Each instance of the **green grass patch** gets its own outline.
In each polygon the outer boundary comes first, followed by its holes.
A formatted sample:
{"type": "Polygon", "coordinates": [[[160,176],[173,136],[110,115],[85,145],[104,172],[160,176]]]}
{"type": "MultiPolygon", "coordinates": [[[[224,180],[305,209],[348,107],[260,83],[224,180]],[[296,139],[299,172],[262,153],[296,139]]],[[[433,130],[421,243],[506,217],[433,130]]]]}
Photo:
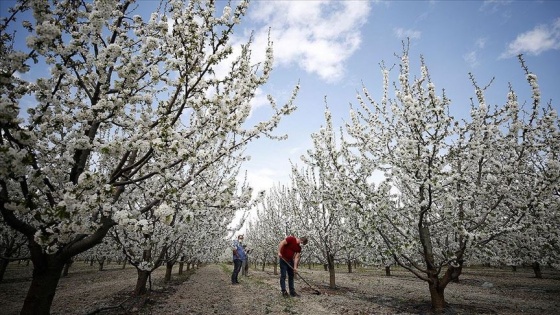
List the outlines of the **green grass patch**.
{"type": "Polygon", "coordinates": [[[233,271],[233,266],[229,265],[225,263],[220,263],[220,266],[223,272],[227,274],[228,273],[232,273],[233,271]]]}

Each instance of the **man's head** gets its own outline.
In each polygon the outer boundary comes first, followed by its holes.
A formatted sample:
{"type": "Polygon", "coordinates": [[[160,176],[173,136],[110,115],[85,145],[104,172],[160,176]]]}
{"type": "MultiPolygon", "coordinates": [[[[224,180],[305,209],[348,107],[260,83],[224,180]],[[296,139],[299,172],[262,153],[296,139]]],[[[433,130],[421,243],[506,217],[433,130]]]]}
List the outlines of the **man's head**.
{"type": "Polygon", "coordinates": [[[308,241],[307,237],[301,237],[300,239],[299,237],[300,243],[300,244],[305,245],[307,245],[308,241]]]}
{"type": "Polygon", "coordinates": [[[238,241],[242,242],[244,238],[244,236],[245,235],[242,234],[238,235],[237,239],[238,237],[238,241]]]}

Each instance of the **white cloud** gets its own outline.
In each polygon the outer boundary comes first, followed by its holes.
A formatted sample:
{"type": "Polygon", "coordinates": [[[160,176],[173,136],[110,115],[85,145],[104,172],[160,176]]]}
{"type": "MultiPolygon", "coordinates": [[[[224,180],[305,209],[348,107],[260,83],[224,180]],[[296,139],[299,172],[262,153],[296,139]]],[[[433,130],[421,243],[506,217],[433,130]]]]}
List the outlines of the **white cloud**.
{"type": "Polygon", "coordinates": [[[477,54],[477,52],[478,51],[474,50],[463,55],[463,59],[469,64],[471,68],[473,68],[479,65],[477,54]]]}
{"type": "Polygon", "coordinates": [[[253,169],[247,173],[247,179],[250,184],[256,193],[263,190],[267,191],[274,186],[274,184],[278,183],[278,179],[280,174],[276,170],[268,168],[262,168],[260,169],[253,169]]]}
{"type": "Polygon", "coordinates": [[[254,46],[257,51],[267,43],[269,29],[271,39],[274,44],[274,56],[276,65],[289,66],[295,64],[307,72],[317,74],[324,80],[328,82],[334,82],[342,78],[344,74],[344,63],[359,47],[361,43],[361,37],[360,28],[366,23],[370,8],[369,2],[364,1],[263,1],[261,2],[254,2],[254,6],[249,11],[250,18],[262,27],[255,32],[254,46]]]}
{"type": "Polygon", "coordinates": [[[485,38],[478,38],[476,42],[476,47],[480,49],[483,49],[485,46],[487,39],[485,38]]]}
{"type": "Polygon", "coordinates": [[[495,13],[503,10],[502,7],[506,7],[507,6],[513,2],[512,0],[484,0],[479,10],[482,11],[490,13],[495,13]]]}
{"type": "Polygon", "coordinates": [[[398,38],[403,39],[409,38],[412,39],[419,39],[421,36],[421,32],[417,30],[400,28],[395,28],[394,31],[394,33],[398,38]]]}
{"type": "Polygon", "coordinates": [[[506,58],[515,56],[519,54],[525,53],[533,55],[538,55],[543,52],[549,50],[556,50],[560,49],[560,18],[558,18],[550,25],[540,25],[534,28],[534,29],[518,35],[516,39],[508,44],[506,51],[505,50],[499,58],[506,58]]]}
{"type": "Polygon", "coordinates": [[[482,37],[476,40],[473,49],[463,55],[463,58],[471,68],[475,68],[476,67],[480,64],[478,59],[480,51],[484,49],[487,39],[482,37]]]}
{"type": "Polygon", "coordinates": [[[263,91],[261,88],[257,88],[255,92],[255,96],[252,98],[250,102],[251,106],[251,115],[254,110],[260,107],[269,105],[270,103],[267,96],[263,91]]]}
{"type": "Polygon", "coordinates": [[[501,24],[505,23],[511,19],[513,15],[510,6],[513,2],[512,0],[485,0],[480,7],[479,11],[489,15],[497,15],[501,17],[501,24]]]}

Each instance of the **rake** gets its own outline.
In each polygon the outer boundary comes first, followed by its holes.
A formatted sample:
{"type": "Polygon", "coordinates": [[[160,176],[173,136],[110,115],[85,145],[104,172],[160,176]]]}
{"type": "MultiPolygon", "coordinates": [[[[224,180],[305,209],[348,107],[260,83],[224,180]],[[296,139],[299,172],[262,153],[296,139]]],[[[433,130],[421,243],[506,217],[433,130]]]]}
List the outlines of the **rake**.
{"type": "Polygon", "coordinates": [[[305,282],[309,287],[310,289],[314,291],[313,295],[314,294],[317,295],[321,295],[321,292],[318,290],[314,288],[301,276],[299,272],[296,272],[292,266],[282,257],[280,257],[294,272],[295,273],[299,276],[299,278],[305,282]]]}

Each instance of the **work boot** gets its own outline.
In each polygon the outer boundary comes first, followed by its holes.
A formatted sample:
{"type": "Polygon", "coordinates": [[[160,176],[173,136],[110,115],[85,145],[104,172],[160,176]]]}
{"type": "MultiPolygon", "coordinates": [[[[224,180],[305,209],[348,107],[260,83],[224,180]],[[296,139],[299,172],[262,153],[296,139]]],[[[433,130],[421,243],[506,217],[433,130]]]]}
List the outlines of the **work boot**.
{"type": "Polygon", "coordinates": [[[289,297],[290,296],[287,291],[282,291],[282,296],[285,297],[289,297]]]}
{"type": "Polygon", "coordinates": [[[297,297],[301,296],[298,294],[294,291],[295,292],[291,292],[290,295],[292,297],[297,297]]]}

